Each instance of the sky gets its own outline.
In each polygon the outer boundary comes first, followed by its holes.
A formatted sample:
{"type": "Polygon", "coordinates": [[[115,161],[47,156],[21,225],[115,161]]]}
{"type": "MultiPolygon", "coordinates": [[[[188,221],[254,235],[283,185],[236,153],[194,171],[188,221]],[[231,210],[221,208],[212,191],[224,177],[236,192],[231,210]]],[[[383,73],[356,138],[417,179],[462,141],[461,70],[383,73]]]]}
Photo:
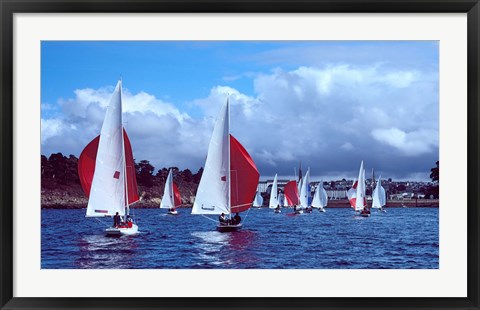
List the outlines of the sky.
{"type": "Polygon", "coordinates": [[[204,164],[214,123],[221,106],[229,95],[231,104],[230,131],[244,146],[255,162],[263,180],[276,174],[286,178],[293,178],[301,161],[303,173],[310,167],[312,180],[355,179],[362,159],[369,178],[372,169],[384,179],[429,181],[430,170],[439,158],[439,47],[437,41],[43,41],[41,47],[41,138],[42,154],[46,156],[57,152],[78,157],[85,146],[100,133],[105,111],[117,81],[121,78],[123,83],[123,120],[137,161],[147,159],[157,170],[172,166],[197,172],[204,164]]]}

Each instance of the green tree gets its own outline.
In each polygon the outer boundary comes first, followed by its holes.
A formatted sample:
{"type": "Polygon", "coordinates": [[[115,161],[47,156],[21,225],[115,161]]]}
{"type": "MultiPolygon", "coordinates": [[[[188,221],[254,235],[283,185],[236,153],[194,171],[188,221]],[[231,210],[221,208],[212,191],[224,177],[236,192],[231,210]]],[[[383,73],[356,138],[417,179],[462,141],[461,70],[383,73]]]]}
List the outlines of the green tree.
{"type": "Polygon", "coordinates": [[[142,185],[148,187],[152,187],[153,185],[153,174],[154,168],[150,163],[148,160],[142,160],[137,164],[135,165],[137,173],[137,179],[139,183],[139,185],[142,185]]]}

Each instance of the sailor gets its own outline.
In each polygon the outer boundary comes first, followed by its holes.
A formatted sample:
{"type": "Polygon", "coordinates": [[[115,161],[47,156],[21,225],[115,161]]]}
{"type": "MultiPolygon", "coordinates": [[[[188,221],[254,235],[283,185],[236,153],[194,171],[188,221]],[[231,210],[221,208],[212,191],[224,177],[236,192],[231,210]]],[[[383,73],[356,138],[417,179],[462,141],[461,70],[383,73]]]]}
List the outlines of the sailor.
{"type": "Polygon", "coordinates": [[[234,221],[233,225],[234,223],[235,225],[240,223],[241,221],[241,217],[240,217],[238,212],[237,212],[233,219],[234,221]]]}
{"type": "Polygon", "coordinates": [[[114,222],[113,227],[118,227],[120,225],[121,219],[121,218],[118,212],[117,211],[114,217],[114,222]]]}
{"type": "Polygon", "coordinates": [[[220,217],[219,215],[219,220],[220,224],[226,224],[227,220],[226,222],[225,214],[223,213],[221,213],[220,217]]]}
{"type": "Polygon", "coordinates": [[[126,220],[126,224],[128,228],[131,228],[133,224],[132,219],[130,216],[131,215],[127,215],[126,220]]]}

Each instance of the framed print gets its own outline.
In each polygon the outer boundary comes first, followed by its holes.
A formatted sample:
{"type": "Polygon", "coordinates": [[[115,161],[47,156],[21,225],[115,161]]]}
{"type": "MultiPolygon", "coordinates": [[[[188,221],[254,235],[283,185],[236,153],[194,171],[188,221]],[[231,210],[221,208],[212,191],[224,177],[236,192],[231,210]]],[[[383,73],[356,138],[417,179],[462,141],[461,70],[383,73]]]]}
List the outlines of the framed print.
{"type": "Polygon", "coordinates": [[[148,2],[24,2],[2,1],[2,106],[2,174],[1,309],[40,308],[274,308],[478,308],[478,150],[478,17],[479,1],[374,2],[344,1],[333,4],[322,0],[307,3],[226,1],[179,3],[163,0],[148,2]]]}

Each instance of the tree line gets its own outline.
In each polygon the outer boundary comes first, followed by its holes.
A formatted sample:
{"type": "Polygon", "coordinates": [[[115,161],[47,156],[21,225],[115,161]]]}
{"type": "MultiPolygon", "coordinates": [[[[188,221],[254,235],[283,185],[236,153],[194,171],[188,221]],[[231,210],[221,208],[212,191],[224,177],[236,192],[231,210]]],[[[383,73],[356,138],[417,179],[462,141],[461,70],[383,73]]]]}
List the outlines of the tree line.
{"type": "MultiPolygon", "coordinates": [[[[78,158],[73,155],[65,156],[61,153],[50,154],[48,158],[44,155],[41,155],[41,174],[42,188],[53,189],[59,185],[69,186],[70,185],[80,185],[77,167],[78,165],[78,158]]],[[[151,165],[148,160],[142,160],[137,163],[135,160],[136,179],[139,186],[143,187],[144,190],[156,186],[163,186],[167,178],[169,169],[165,168],[160,169],[155,173],[155,167],[151,165]]],[[[188,184],[192,183],[198,185],[204,168],[200,168],[194,175],[189,169],[181,170],[177,167],[171,167],[174,177],[174,181],[181,187],[182,184],[188,184]]]]}

